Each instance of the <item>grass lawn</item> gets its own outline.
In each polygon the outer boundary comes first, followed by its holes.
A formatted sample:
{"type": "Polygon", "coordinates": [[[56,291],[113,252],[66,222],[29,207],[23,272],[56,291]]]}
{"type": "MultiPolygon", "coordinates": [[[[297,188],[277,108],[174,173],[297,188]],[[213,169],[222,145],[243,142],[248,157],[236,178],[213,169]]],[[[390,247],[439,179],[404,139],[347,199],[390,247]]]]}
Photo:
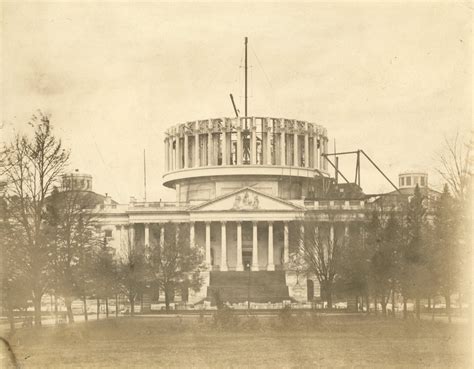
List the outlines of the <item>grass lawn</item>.
{"type": "Polygon", "coordinates": [[[206,322],[196,316],[179,318],[147,317],[123,318],[59,327],[46,327],[40,330],[23,329],[8,338],[22,368],[198,368],[397,368],[469,368],[470,350],[470,337],[466,326],[426,321],[419,322],[384,319],[357,315],[298,317],[289,322],[289,328],[284,328],[277,317],[254,317],[250,322],[243,316],[237,326],[229,328],[215,328],[210,319],[206,322]]]}

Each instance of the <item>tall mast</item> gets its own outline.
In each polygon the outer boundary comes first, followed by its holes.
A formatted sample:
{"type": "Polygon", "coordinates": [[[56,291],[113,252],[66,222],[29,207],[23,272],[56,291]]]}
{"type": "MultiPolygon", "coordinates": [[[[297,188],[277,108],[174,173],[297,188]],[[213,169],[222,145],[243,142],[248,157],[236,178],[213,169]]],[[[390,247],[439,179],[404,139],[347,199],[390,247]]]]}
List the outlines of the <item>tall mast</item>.
{"type": "MultiPolygon", "coordinates": [[[[248,72],[247,57],[247,49],[248,39],[249,38],[245,37],[245,117],[249,116],[248,115],[247,105],[248,97],[248,89],[247,76],[248,72]]],[[[247,126],[247,123],[246,124],[247,126]]]]}
{"type": "Polygon", "coordinates": [[[243,164],[250,164],[251,160],[250,139],[250,133],[247,120],[248,114],[248,62],[247,53],[248,37],[245,37],[245,63],[244,67],[245,71],[245,79],[244,102],[244,120],[243,141],[243,164]]]}
{"type": "Polygon", "coordinates": [[[146,203],[147,195],[147,191],[146,186],[147,188],[146,177],[146,152],[144,148],[143,153],[143,162],[144,168],[143,166],[144,172],[144,200],[146,203]]]}

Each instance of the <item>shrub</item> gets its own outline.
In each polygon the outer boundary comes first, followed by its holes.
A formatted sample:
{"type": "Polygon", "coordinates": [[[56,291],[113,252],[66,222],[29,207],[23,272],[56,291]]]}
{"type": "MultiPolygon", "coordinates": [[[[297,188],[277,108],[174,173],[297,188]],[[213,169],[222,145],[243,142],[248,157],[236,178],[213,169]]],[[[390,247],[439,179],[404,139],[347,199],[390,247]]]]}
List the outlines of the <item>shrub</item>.
{"type": "Polygon", "coordinates": [[[260,321],[257,316],[248,314],[245,320],[242,321],[241,325],[241,329],[251,331],[262,330],[262,327],[260,321]]]}
{"type": "Polygon", "coordinates": [[[213,315],[213,323],[214,327],[223,329],[227,329],[231,328],[235,329],[239,324],[239,319],[232,309],[224,305],[216,311],[213,315]]]}
{"type": "Polygon", "coordinates": [[[278,318],[280,323],[283,327],[287,328],[293,325],[294,323],[294,319],[292,310],[290,305],[285,305],[280,311],[278,315],[278,318]]]}

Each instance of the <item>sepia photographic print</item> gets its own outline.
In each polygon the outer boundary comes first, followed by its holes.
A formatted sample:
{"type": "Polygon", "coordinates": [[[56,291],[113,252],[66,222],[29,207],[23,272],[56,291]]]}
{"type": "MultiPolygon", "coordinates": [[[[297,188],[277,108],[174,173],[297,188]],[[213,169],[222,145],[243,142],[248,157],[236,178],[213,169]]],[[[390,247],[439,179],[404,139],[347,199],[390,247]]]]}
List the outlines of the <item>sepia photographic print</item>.
{"type": "Polygon", "coordinates": [[[367,369],[472,369],[472,131],[472,2],[349,1],[321,2],[224,2],[42,1],[2,1],[1,6],[0,196],[0,368],[24,368],[367,369]]]}

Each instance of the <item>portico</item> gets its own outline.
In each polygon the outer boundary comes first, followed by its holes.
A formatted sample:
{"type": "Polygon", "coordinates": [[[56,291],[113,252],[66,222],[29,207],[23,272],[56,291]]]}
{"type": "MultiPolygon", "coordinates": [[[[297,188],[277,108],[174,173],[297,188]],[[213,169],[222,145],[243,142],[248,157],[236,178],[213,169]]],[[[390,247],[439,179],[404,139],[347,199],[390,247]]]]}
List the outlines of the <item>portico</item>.
{"type": "Polygon", "coordinates": [[[289,249],[289,238],[283,236],[288,234],[289,222],[294,221],[303,215],[301,208],[288,202],[273,198],[250,188],[245,188],[190,209],[190,219],[195,225],[195,238],[196,244],[205,246],[205,261],[210,270],[229,271],[243,271],[248,262],[252,271],[264,270],[268,271],[281,270],[288,261],[289,249]]]}
{"type": "Polygon", "coordinates": [[[228,220],[210,221],[195,221],[194,226],[196,234],[195,242],[198,247],[203,246],[206,264],[210,270],[227,271],[243,271],[249,262],[251,271],[283,269],[283,265],[288,262],[289,248],[289,239],[280,237],[286,232],[288,234],[289,221],[256,221],[238,220],[234,217],[228,220]]]}

